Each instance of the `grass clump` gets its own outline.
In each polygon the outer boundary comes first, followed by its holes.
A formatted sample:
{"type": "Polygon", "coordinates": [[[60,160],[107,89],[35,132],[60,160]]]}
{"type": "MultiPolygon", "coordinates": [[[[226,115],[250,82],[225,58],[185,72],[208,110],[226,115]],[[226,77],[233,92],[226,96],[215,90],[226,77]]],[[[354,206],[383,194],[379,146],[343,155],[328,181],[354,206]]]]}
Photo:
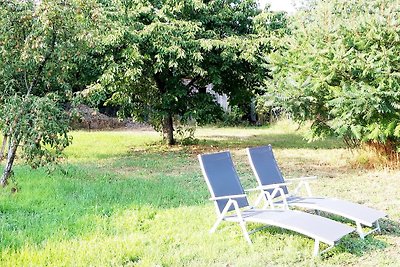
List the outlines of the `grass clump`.
{"type": "Polygon", "coordinates": [[[386,151],[380,149],[381,147],[370,145],[364,145],[358,149],[353,150],[354,157],[352,161],[353,166],[357,168],[376,169],[382,169],[386,168],[391,169],[399,169],[400,165],[400,156],[398,152],[391,152],[387,153],[386,151]]]}

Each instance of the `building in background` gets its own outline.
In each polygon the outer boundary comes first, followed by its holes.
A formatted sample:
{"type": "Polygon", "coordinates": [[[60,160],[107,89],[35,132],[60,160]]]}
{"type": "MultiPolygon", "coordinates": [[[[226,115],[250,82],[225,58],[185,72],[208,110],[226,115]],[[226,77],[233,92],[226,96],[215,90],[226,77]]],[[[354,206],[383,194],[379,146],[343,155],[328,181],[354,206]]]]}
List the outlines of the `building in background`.
{"type": "Polygon", "coordinates": [[[258,0],[258,3],[261,8],[264,8],[266,4],[269,4],[270,6],[270,10],[275,11],[284,11],[290,14],[292,14],[296,12],[296,8],[300,6],[300,2],[302,1],[296,0],[258,0]]]}

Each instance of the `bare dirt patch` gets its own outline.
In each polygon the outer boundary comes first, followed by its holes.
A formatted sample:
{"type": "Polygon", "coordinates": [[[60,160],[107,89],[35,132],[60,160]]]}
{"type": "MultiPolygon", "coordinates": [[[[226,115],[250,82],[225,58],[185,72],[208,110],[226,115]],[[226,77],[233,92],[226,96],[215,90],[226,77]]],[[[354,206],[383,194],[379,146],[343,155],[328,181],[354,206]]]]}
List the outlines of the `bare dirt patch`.
{"type": "Polygon", "coordinates": [[[73,129],[94,130],[124,130],[147,131],[153,131],[153,129],[150,125],[146,123],[136,122],[131,119],[126,119],[122,120],[118,118],[109,116],[98,111],[85,105],[78,105],[77,109],[76,107],[77,117],[73,121],[71,125],[73,129]]]}

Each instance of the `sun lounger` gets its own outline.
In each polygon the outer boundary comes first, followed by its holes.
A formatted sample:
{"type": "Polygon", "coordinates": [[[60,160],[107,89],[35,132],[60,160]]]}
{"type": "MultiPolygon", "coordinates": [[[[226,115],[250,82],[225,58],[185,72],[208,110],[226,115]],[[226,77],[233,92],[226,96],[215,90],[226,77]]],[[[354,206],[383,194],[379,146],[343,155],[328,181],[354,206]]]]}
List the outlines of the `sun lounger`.
{"type": "MultiPolygon", "coordinates": [[[[317,255],[330,249],[344,236],[354,231],[352,227],[320,216],[309,214],[304,212],[285,209],[271,209],[269,210],[257,209],[250,207],[247,197],[240,182],[238,175],[235,169],[229,152],[219,152],[221,153],[207,154],[198,156],[203,174],[209,190],[212,196],[210,200],[214,201],[218,218],[210,232],[213,233],[222,221],[226,221],[239,223],[241,227],[246,240],[251,244],[250,234],[246,228],[246,223],[259,223],[272,226],[275,226],[294,231],[307,236],[315,240],[313,255],[317,255]],[[328,248],[320,252],[320,242],[328,244],[328,248]]],[[[270,197],[282,190],[279,186],[269,186],[272,190],[270,197]]]]}
{"type": "Polygon", "coordinates": [[[387,216],[384,212],[355,203],[335,198],[313,197],[311,191],[308,181],[317,177],[303,177],[296,179],[284,179],[274,156],[271,145],[259,147],[248,148],[247,152],[251,166],[256,177],[260,187],[275,185],[279,185],[282,190],[283,194],[277,194],[272,198],[267,199],[267,196],[263,194],[259,197],[265,197],[270,205],[283,205],[294,206],[307,209],[327,212],[347,218],[355,222],[357,227],[357,231],[362,239],[371,232],[380,231],[379,220],[387,216]],[[287,183],[300,182],[292,194],[288,192],[287,183]],[[303,186],[308,196],[304,197],[296,195],[303,186]],[[370,232],[364,233],[362,226],[364,225],[370,227],[374,227],[370,232]],[[280,196],[281,200],[277,201],[280,196]]]}

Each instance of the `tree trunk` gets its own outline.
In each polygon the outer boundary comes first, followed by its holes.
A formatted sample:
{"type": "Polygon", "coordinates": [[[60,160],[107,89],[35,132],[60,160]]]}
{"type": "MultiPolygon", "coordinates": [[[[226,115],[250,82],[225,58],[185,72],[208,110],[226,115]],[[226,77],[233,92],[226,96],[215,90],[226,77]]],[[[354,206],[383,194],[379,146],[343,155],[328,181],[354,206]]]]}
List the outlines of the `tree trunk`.
{"type": "MultiPolygon", "coordinates": [[[[175,141],[173,135],[173,130],[174,132],[173,125],[173,114],[170,113],[172,112],[168,112],[168,115],[163,117],[162,126],[162,130],[163,140],[164,142],[165,140],[168,145],[174,145],[175,141]]],[[[167,90],[165,80],[163,80],[162,76],[160,73],[156,73],[154,77],[157,87],[159,91],[163,98],[167,92],[167,90]]],[[[172,76],[172,74],[169,75],[172,76]]]]}
{"type": "Polygon", "coordinates": [[[2,146],[0,152],[0,160],[2,160],[3,159],[5,154],[4,155],[6,144],[7,144],[8,136],[6,135],[3,136],[2,146]]]}
{"type": "Polygon", "coordinates": [[[173,128],[173,119],[171,114],[167,115],[169,116],[164,117],[163,126],[163,139],[166,141],[168,145],[174,145],[175,143],[174,137],[173,134],[174,129],[173,128]]]}
{"type": "Polygon", "coordinates": [[[15,140],[10,140],[10,143],[8,151],[7,160],[6,165],[0,180],[0,184],[3,188],[4,187],[7,185],[9,177],[11,176],[12,172],[12,167],[15,159],[17,147],[19,142],[15,140]]]}

